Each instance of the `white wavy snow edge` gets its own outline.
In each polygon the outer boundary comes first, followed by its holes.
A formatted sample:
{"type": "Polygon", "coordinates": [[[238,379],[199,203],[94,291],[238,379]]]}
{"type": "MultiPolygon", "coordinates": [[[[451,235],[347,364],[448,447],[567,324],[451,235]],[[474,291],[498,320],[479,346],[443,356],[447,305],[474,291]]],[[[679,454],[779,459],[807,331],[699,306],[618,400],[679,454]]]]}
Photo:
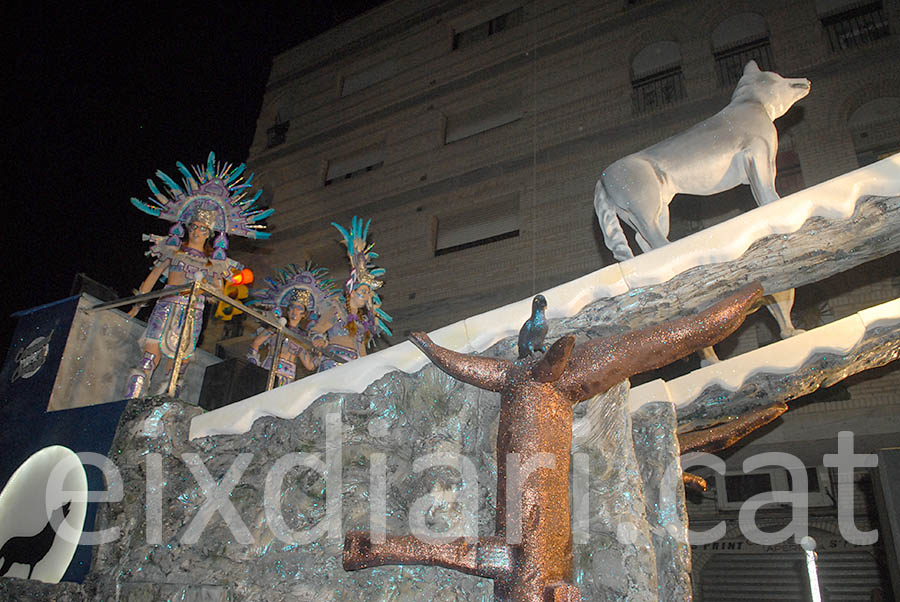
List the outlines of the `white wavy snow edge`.
{"type": "Polygon", "coordinates": [[[736,391],[751,377],[759,373],[776,374],[789,374],[795,372],[814,356],[826,353],[840,355],[850,353],[862,340],[869,328],[897,326],[900,322],[900,298],[865,310],[845,318],[795,336],[697,370],[670,381],[656,380],[631,389],[628,402],[629,410],[633,412],[648,402],[668,401],[681,408],[691,403],[708,387],[717,385],[728,391],[736,391]]]}
{"type": "MultiPolygon", "coordinates": [[[[586,306],[602,298],[620,295],[634,289],[664,282],[693,267],[724,262],[738,258],[756,241],[768,235],[794,232],[813,216],[844,219],[852,215],[858,199],[865,195],[900,196],[900,155],[893,155],[876,163],[832,179],[741,215],[658,249],[621,263],[612,264],[585,276],[542,292],[548,302],[548,318],[573,317],[586,306]]],[[[409,342],[405,342],[330,370],[195,417],[191,422],[190,438],[247,432],[257,418],[268,416],[290,419],[299,415],[317,398],[327,393],[359,393],[384,374],[396,370],[412,374],[428,363],[427,358],[409,342]]],[[[429,333],[438,345],[464,353],[480,352],[499,341],[517,334],[520,327],[530,315],[532,301],[528,298],[469,318],[429,333]]]]}

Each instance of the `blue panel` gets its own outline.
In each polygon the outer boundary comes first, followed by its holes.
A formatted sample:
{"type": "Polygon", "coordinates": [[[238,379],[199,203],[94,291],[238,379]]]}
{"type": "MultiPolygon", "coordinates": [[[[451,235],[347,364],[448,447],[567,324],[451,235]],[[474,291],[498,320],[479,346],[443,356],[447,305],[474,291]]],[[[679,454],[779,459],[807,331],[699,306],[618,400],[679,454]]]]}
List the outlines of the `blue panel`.
{"type": "MultiPolygon", "coordinates": [[[[0,490],[4,486],[18,467],[36,451],[52,445],[62,445],[76,452],[92,452],[108,456],[118,422],[128,402],[124,401],[52,412],[46,410],[79,298],[74,297],[16,314],[20,319],[10,351],[0,373],[0,462],[0,490]]],[[[79,546],[63,580],[82,582],[90,567],[92,549],[88,546],[79,546]]],[[[98,468],[86,467],[89,491],[105,491],[102,474],[98,468]]],[[[90,502],[87,508],[84,531],[93,530],[98,503],[90,502]]]]}

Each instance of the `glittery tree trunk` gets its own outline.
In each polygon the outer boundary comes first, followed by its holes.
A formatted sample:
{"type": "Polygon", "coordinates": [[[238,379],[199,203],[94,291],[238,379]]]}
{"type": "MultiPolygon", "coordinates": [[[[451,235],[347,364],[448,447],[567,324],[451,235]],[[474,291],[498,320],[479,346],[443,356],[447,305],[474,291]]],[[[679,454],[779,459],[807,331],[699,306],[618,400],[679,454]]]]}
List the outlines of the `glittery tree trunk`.
{"type": "Polygon", "coordinates": [[[724,338],[736,329],[763,291],[755,283],[699,314],[641,330],[575,346],[572,334],[557,340],[542,358],[512,361],[461,354],[435,345],[424,333],[414,333],[411,338],[439,368],[455,378],[483,389],[502,393],[497,442],[498,474],[495,536],[471,543],[461,540],[445,544],[427,544],[411,536],[389,537],[382,543],[374,543],[367,532],[349,532],[345,541],[343,559],[345,569],[352,570],[387,564],[421,564],[442,566],[493,579],[495,600],[509,602],[580,601],[578,589],[571,583],[573,570],[572,538],[569,499],[569,463],[572,441],[572,410],[575,404],[603,392],[632,375],[664,365],[724,338]]]}

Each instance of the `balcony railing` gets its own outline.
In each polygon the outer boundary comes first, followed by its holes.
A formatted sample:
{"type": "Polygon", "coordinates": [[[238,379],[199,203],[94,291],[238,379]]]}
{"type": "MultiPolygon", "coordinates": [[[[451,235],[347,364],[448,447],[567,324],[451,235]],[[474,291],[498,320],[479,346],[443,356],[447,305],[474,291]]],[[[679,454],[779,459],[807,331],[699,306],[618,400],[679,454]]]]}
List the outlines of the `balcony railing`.
{"type": "Polygon", "coordinates": [[[863,46],[890,35],[889,23],[883,7],[882,0],[865,2],[842,8],[839,12],[821,16],[821,21],[829,41],[830,49],[834,52],[863,46]]]}
{"type": "Polygon", "coordinates": [[[686,97],[683,73],[680,65],[637,79],[633,80],[632,85],[633,89],[632,98],[634,115],[639,115],[651,112],[672,104],[686,97]]]}
{"type": "MultiPolygon", "coordinates": [[[[195,282],[191,284],[169,287],[148,293],[99,304],[85,310],[89,313],[96,311],[105,310],[170,296],[188,293],[188,308],[193,307],[198,296],[203,294],[224,302],[263,323],[276,332],[276,341],[272,352],[273,361],[268,375],[267,390],[271,390],[274,386],[276,371],[284,339],[291,338],[307,351],[324,356],[344,364],[347,360],[324,349],[314,348],[310,340],[289,330],[267,316],[248,307],[240,302],[226,295],[221,291],[201,282],[195,282]]],[[[192,338],[188,333],[193,330],[193,312],[188,310],[181,330],[169,382],[167,393],[171,398],[175,395],[178,375],[185,356],[190,354],[192,338]]]]}

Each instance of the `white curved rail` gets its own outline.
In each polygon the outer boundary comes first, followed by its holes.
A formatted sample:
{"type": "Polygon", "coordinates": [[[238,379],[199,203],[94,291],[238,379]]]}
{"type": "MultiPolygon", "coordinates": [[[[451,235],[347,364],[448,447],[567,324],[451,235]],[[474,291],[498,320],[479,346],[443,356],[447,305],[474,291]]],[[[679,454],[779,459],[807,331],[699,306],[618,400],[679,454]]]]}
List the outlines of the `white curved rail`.
{"type": "MultiPolygon", "coordinates": [[[[863,196],[900,196],[900,155],[894,155],[879,162],[835,178],[784,198],[622,263],[617,263],[541,293],[548,299],[548,317],[554,319],[574,316],[588,305],[598,300],[626,293],[630,290],[664,282],[694,267],[724,262],[738,258],[756,241],[769,235],[795,232],[812,216],[847,219],[853,214],[858,199],[863,196]]],[[[190,438],[249,431],[256,418],[271,416],[290,419],[300,414],[317,398],[327,393],[358,393],[386,373],[397,370],[412,373],[422,368],[429,360],[407,341],[352,362],[196,417],[191,422],[190,438]]],[[[466,353],[483,351],[498,341],[517,335],[519,328],[531,314],[530,298],[460,321],[430,333],[433,340],[444,347],[466,353]]],[[[806,334],[781,342],[792,345],[806,334]]],[[[723,383],[733,382],[720,374],[723,383]]],[[[645,384],[659,387],[662,381],[645,384]]],[[[667,385],[671,395],[674,380],[667,385]]]]}
{"type": "Polygon", "coordinates": [[[691,403],[708,387],[716,385],[727,391],[738,391],[748,379],[757,374],[792,374],[815,356],[826,354],[844,355],[850,352],[861,343],[868,329],[878,327],[897,327],[900,323],[900,297],[812,330],[697,370],[669,381],[656,380],[634,388],[629,395],[629,410],[633,412],[646,403],[656,401],[669,401],[677,407],[683,407],[691,403]]]}

